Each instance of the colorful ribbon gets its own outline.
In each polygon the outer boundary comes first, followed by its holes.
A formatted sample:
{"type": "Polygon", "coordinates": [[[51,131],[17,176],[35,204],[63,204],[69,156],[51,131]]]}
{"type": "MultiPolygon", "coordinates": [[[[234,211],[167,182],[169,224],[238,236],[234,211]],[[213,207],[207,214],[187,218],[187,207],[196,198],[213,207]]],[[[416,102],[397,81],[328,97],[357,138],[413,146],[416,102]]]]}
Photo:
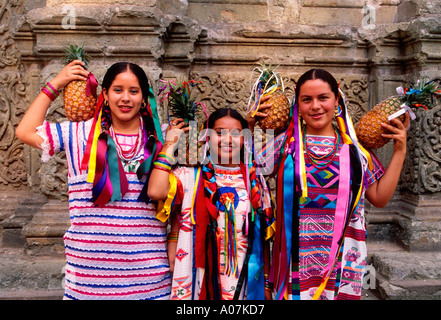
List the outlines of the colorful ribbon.
{"type": "Polygon", "coordinates": [[[86,95],[88,96],[92,95],[95,98],[97,98],[97,95],[96,90],[98,86],[98,82],[95,77],[92,73],[89,73],[89,74],[86,81],[86,95]]]}
{"type": "Polygon", "coordinates": [[[167,197],[165,201],[158,201],[157,212],[156,218],[163,222],[167,221],[170,215],[173,204],[174,201],[177,193],[177,180],[173,172],[169,172],[169,180],[170,188],[167,197]]]}

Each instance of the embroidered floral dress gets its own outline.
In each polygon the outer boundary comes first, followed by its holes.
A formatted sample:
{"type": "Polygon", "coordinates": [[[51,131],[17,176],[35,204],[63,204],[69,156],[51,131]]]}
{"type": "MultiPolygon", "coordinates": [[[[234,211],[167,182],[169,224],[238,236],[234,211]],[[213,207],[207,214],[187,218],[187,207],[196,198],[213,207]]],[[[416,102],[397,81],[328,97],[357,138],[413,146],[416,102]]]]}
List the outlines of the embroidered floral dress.
{"type": "MultiPolygon", "coordinates": [[[[293,283],[299,283],[299,291],[295,286],[290,292],[290,298],[305,300],[311,299],[322,280],[323,272],[329,261],[329,257],[333,236],[334,220],[337,201],[340,172],[340,151],[343,143],[340,143],[338,151],[332,161],[330,161],[334,148],[335,138],[307,135],[306,139],[309,151],[318,157],[328,155],[323,160],[315,161],[319,164],[331,163],[325,168],[315,165],[305,152],[305,159],[307,176],[308,196],[300,205],[299,232],[299,267],[298,272],[292,272],[290,289],[293,283]]],[[[366,223],[364,213],[364,193],[362,199],[350,222],[344,241],[343,249],[338,258],[338,263],[332,272],[330,279],[319,299],[360,299],[367,256],[366,245],[366,223]]],[[[374,169],[366,171],[365,178],[370,186],[385,172],[375,155],[371,155],[374,163],[374,169]]]]}
{"type": "Polygon", "coordinates": [[[136,174],[136,169],[143,160],[143,148],[135,148],[139,141],[138,135],[117,135],[118,147],[125,151],[136,150],[132,158],[122,161],[129,185],[128,191],[121,201],[106,204],[102,207],[95,207],[91,201],[92,195],[92,184],[87,182],[87,172],[81,170],[81,164],[92,120],[85,122],[68,122],[53,124],[46,122],[38,129],[39,135],[44,139],[42,160],[46,161],[53,155],[64,150],[67,158],[68,170],[69,211],[71,224],[64,237],[66,261],[65,276],[65,292],[64,299],[169,299],[171,282],[166,247],[166,225],[156,219],[156,207],[152,204],[147,205],[137,199],[143,187],[143,181],[139,181],[136,174]]]}
{"type": "MultiPolygon", "coordinates": [[[[204,268],[194,268],[194,231],[191,214],[190,214],[193,201],[193,195],[197,168],[183,167],[179,167],[174,170],[175,177],[181,182],[183,189],[183,197],[181,210],[179,216],[180,225],[173,277],[171,299],[176,300],[198,300],[204,277],[204,268]]],[[[222,188],[233,188],[225,196],[230,198],[235,205],[235,214],[237,241],[238,265],[238,276],[241,272],[247,249],[248,243],[248,238],[243,232],[244,225],[247,214],[251,206],[246,189],[242,173],[239,167],[235,168],[230,168],[219,166],[215,166],[216,176],[216,183],[219,191],[222,188]]],[[[228,275],[227,271],[225,245],[225,212],[220,210],[217,222],[220,233],[220,277],[222,300],[232,300],[237,286],[238,278],[233,274],[228,275]]],[[[245,299],[246,293],[243,288],[239,299],[245,299]]],[[[266,205],[269,205],[268,199],[264,198],[266,205]]]]}

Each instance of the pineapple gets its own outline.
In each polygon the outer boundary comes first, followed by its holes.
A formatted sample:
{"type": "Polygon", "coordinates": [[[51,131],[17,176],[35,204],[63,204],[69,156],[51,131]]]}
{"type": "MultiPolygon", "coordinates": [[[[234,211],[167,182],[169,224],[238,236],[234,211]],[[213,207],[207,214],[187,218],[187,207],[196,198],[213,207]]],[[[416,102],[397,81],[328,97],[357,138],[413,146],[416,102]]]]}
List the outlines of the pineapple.
{"type": "Polygon", "coordinates": [[[257,111],[260,103],[260,96],[264,97],[270,95],[270,98],[264,103],[272,104],[271,108],[264,111],[269,115],[264,118],[258,119],[258,123],[262,130],[273,129],[276,135],[286,130],[289,124],[290,118],[290,102],[280,85],[279,80],[275,72],[275,68],[267,67],[263,64],[261,69],[259,68],[255,68],[261,73],[254,86],[252,99],[249,101],[253,101],[253,105],[250,109],[251,112],[257,111]]]}
{"type": "Polygon", "coordinates": [[[196,85],[196,81],[190,80],[192,81],[181,81],[177,84],[171,81],[168,82],[168,90],[166,93],[167,86],[160,89],[160,95],[161,93],[165,96],[162,100],[168,99],[168,114],[173,118],[180,118],[184,119],[185,125],[189,126],[191,130],[180,136],[175,154],[177,162],[181,165],[193,166],[198,164],[198,134],[196,116],[196,112],[198,109],[199,104],[190,99],[190,87],[196,85]]]}
{"type": "MultiPolygon", "coordinates": [[[[73,122],[86,121],[93,117],[96,106],[96,87],[91,89],[91,94],[87,95],[87,81],[79,80],[73,80],[64,89],[63,95],[65,112],[68,119],[73,122]]],[[[67,65],[74,60],[82,60],[85,64],[85,69],[87,69],[90,58],[85,52],[83,46],[81,46],[70,44],[65,51],[66,55],[63,62],[67,65]]]]}
{"type": "MultiPolygon", "coordinates": [[[[427,107],[432,106],[433,97],[440,94],[437,82],[433,81],[428,82],[422,81],[418,81],[415,89],[412,85],[409,89],[404,89],[401,95],[391,97],[383,101],[377,105],[365,115],[362,118],[359,122],[356,128],[356,134],[359,141],[365,147],[369,149],[376,149],[381,147],[387,143],[389,139],[384,138],[380,135],[389,133],[389,131],[382,127],[380,123],[389,123],[388,117],[401,110],[404,103],[413,109],[418,107],[422,107],[427,110],[427,107]]],[[[404,115],[400,115],[398,118],[402,121],[404,121],[404,115]]]]}

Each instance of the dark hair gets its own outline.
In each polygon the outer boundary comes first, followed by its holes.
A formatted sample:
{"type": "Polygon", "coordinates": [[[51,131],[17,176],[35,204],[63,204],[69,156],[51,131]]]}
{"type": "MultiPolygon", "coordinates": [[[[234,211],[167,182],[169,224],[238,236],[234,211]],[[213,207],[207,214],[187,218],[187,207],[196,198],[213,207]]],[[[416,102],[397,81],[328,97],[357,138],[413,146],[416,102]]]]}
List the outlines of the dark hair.
{"type": "MultiPolygon", "coordinates": [[[[135,64],[128,62],[118,62],[109,67],[103,79],[102,88],[108,91],[114,80],[118,75],[124,72],[130,71],[137,77],[142,93],[146,105],[148,104],[149,98],[150,85],[147,77],[143,69],[139,66],[135,64]]],[[[152,118],[149,112],[147,108],[141,108],[140,113],[143,119],[144,123],[144,130],[148,138],[149,137],[154,134],[154,123],[152,118]]],[[[103,105],[103,127],[104,131],[108,131],[111,124],[111,119],[110,110],[109,106],[103,105]]],[[[152,140],[151,142],[148,144],[152,144],[152,140]]]]}
{"type": "MultiPolygon", "coordinates": [[[[242,129],[248,129],[248,123],[242,115],[237,111],[233,109],[229,108],[220,108],[222,109],[218,109],[211,114],[208,119],[207,123],[208,129],[213,129],[214,125],[216,121],[217,120],[228,116],[239,121],[241,123],[242,129]]],[[[245,145],[243,145],[240,151],[240,158],[242,162],[244,162],[245,154],[245,145]]]]}
{"type": "Polygon", "coordinates": [[[208,128],[211,129],[213,128],[216,121],[217,120],[222,118],[228,116],[237,120],[241,123],[242,127],[242,129],[244,129],[248,128],[248,123],[239,112],[233,109],[229,108],[222,108],[217,110],[210,115],[208,119],[208,128]]]}
{"type": "Polygon", "coordinates": [[[124,72],[129,71],[133,73],[137,78],[139,82],[144,100],[147,102],[148,101],[149,91],[150,87],[148,79],[143,69],[139,66],[135,64],[128,62],[118,62],[109,67],[103,79],[102,88],[104,88],[108,91],[110,87],[117,75],[124,72]]]}
{"type": "Polygon", "coordinates": [[[314,80],[319,79],[329,84],[332,92],[334,93],[336,98],[340,97],[339,96],[339,88],[338,83],[334,77],[328,71],[321,69],[311,69],[303,74],[298,80],[295,89],[295,93],[296,101],[294,102],[298,103],[298,100],[301,86],[307,81],[310,80],[314,80]]]}

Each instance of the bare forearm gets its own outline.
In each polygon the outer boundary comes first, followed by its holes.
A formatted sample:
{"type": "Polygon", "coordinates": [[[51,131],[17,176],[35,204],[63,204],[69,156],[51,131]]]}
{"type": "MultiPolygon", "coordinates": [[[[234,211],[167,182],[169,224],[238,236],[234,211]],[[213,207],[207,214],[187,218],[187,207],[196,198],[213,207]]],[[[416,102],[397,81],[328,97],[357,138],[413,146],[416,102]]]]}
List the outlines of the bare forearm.
{"type": "MultiPolygon", "coordinates": [[[[155,200],[166,200],[167,196],[170,189],[169,176],[169,172],[164,171],[156,168],[153,168],[149,181],[148,190],[148,195],[150,199],[155,200]]],[[[165,143],[163,147],[161,152],[164,152],[171,157],[173,157],[173,151],[174,149],[172,145],[165,143]]]]}
{"type": "Polygon", "coordinates": [[[49,97],[43,93],[40,93],[28,109],[24,116],[20,122],[16,130],[16,137],[24,143],[36,148],[40,148],[41,143],[42,145],[43,140],[37,133],[37,128],[43,124],[47,111],[50,105],[51,101],[49,97]]]}
{"type": "MultiPolygon", "coordinates": [[[[28,109],[16,130],[16,135],[19,140],[33,147],[39,148],[43,140],[37,133],[37,128],[43,124],[46,114],[51,102],[51,98],[43,92],[41,92],[28,109]]],[[[50,87],[52,91],[56,90],[52,93],[61,89],[71,81],[76,80],[86,80],[89,73],[82,67],[84,63],[80,61],[76,60],[66,66],[55,78],[50,81],[50,87]]]]}

